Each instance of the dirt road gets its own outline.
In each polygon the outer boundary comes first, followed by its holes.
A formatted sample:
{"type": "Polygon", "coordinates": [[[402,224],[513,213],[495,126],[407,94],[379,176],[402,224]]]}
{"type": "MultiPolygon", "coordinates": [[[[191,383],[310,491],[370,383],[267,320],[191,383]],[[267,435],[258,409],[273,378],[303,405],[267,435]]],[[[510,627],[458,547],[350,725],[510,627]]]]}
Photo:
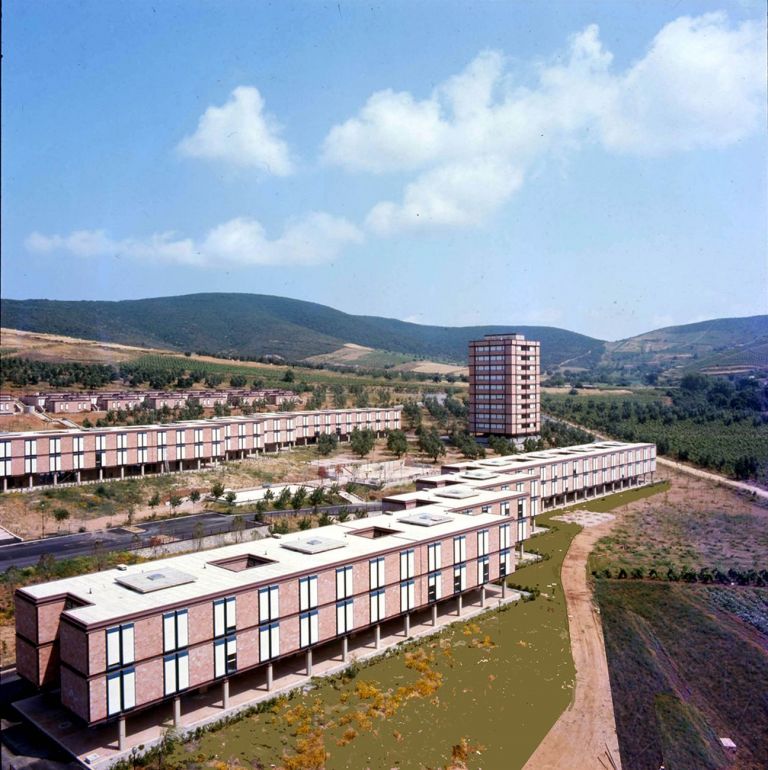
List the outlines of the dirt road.
{"type": "Polygon", "coordinates": [[[587,557],[598,539],[607,534],[616,523],[616,519],[598,526],[584,528],[573,540],[562,567],[562,582],[568,608],[571,645],[576,671],[576,680],[574,698],[525,765],[523,770],[594,770],[620,768],[619,750],[601,621],[593,603],[586,570],[587,557]]]}

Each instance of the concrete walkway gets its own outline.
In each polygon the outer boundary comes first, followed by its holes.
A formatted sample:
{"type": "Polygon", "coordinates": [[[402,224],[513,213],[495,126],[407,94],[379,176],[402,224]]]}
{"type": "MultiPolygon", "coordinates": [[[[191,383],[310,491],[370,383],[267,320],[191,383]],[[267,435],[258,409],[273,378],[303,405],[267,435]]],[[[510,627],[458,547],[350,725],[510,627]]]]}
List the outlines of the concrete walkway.
{"type": "MultiPolygon", "coordinates": [[[[182,695],[177,733],[183,735],[209,724],[221,721],[257,704],[311,684],[311,678],[336,674],[356,662],[364,662],[380,656],[400,644],[437,633],[455,622],[463,622],[502,605],[521,600],[521,592],[507,589],[503,598],[501,586],[488,584],[484,603],[478,589],[463,594],[461,616],[457,612],[457,600],[451,597],[440,602],[436,625],[432,625],[432,611],[428,608],[411,613],[410,627],[406,635],[402,616],[381,625],[380,642],[377,647],[373,628],[350,636],[348,658],[345,663],[340,640],[313,648],[312,676],[307,675],[304,655],[300,654],[275,663],[272,689],[266,690],[265,665],[230,678],[226,705],[223,699],[224,687],[217,685],[201,690],[192,690],[182,695]]],[[[43,693],[14,704],[19,713],[86,767],[105,770],[115,763],[130,756],[132,749],[142,746],[142,751],[157,745],[174,722],[173,703],[169,701],[131,715],[127,718],[127,734],[122,750],[118,744],[118,727],[114,722],[87,729],[61,705],[56,694],[43,693]]]]}
{"type": "Polygon", "coordinates": [[[572,653],[576,670],[576,680],[573,700],[524,766],[524,770],[619,770],[621,766],[605,647],[600,618],[594,602],[586,571],[587,558],[597,540],[607,534],[616,523],[614,519],[596,526],[588,526],[576,535],[570,546],[562,567],[562,583],[567,605],[572,653]]]}

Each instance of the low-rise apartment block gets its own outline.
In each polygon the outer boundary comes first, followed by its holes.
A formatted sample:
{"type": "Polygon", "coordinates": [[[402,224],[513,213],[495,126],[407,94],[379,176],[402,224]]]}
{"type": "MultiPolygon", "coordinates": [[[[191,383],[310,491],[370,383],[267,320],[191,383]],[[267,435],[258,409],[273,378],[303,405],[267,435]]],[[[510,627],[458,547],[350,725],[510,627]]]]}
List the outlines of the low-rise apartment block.
{"type": "Polygon", "coordinates": [[[381,435],[389,430],[400,428],[402,407],[259,413],[253,415],[194,420],[155,425],[45,431],[0,433],[0,474],[4,490],[26,486],[109,479],[199,468],[208,463],[243,458],[262,452],[312,443],[323,433],[332,433],[345,441],[355,428],[368,428],[381,435]]]}
{"type": "Polygon", "coordinates": [[[509,576],[524,552],[524,542],[535,532],[538,501],[553,501],[554,488],[543,486],[567,478],[576,497],[592,497],[650,481],[656,466],[654,445],[604,442],[542,453],[542,457],[515,456],[445,467],[442,475],[420,479],[417,492],[385,498],[385,514],[274,538],[269,538],[22,588],[16,591],[17,671],[37,687],[60,691],[61,702],[87,726],[117,720],[125,736],[125,717],[164,701],[175,701],[175,714],[181,714],[180,698],[219,683],[226,705],[230,678],[261,669],[267,689],[271,689],[273,663],[299,654],[305,656],[307,673],[311,675],[313,649],[341,642],[344,660],[357,635],[375,628],[378,647],[380,625],[400,617],[408,630],[411,614],[431,610],[434,624],[439,612],[461,610],[463,596],[509,576]]]}

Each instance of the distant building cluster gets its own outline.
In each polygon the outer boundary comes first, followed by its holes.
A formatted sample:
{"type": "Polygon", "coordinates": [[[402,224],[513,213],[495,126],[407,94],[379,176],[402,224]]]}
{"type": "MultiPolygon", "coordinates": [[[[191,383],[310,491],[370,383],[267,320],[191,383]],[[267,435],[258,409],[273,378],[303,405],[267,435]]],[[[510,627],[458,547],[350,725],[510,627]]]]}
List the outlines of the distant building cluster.
{"type": "Polygon", "coordinates": [[[4,491],[14,488],[109,479],[200,468],[207,464],[253,456],[261,452],[314,443],[321,434],[332,434],[345,441],[355,428],[372,430],[378,435],[400,428],[402,406],[385,408],[358,408],[297,412],[268,412],[249,415],[171,422],[157,425],[11,432],[0,433],[0,474],[4,491]]]}
{"type": "Polygon", "coordinates": [[[0,396],[0,414],[13,413],[13,402],[17,400],[21,403],[52,414],[74,414],[82,412],[120,410],[128,411],[140,408],[159,410],[165,407],[171,409],[183,407],[189,404],[198,404],[204,408],[212,408],[218,405],[252,404],[258,402],[276,406],[297,400],[296,393],[282,389],[261,389],[257,390],[228,389],[224,390],[172,391],[135,391],[119,390],[115,391],[41,392],[23,395],[17,398],[9,395],[0,396]]]}
{"type": "Polygon", "coordinates": [[[469,342],[469,432],[478,435],[497,435],[513,438],[524,438],[536,436],[540,431],[540,342],[528,340],[521,334],[489,334],[482,339],[469,342]]]}

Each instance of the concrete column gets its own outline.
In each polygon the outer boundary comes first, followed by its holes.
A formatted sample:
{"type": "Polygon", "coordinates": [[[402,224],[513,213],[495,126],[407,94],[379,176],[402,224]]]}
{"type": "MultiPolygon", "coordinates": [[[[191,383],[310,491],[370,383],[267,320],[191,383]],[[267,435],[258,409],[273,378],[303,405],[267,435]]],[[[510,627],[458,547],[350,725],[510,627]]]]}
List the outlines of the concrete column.
{"type": "Polygon", "coordinates": [[[76,479],[78,484],[82,483],[81,482],[81,472],[79,469],[76,473],[76,479]]]}
{"type": "Polygon", "coordinates": [[[180,697],[175,697],[173,700],[173,717],[174,727],[179,728],[181,725],[181,712],[180,697]]]}
{"type": "Polygon", "coordinates": [[[380,649],[381,641],[381,637],[380,626],[378,623],[375,627],[375,647],[377,650],[380,649]]]}
{"type": "Polygon", "coordinates": [[[145,465],[143,464],[141,464],[140,469],[140,474],[142,477],[145,476],[145,465]]]}
{"type": "Polygon", "coordinates": [[[31,490],[33,486],[33,475],[30,475],[29,478],[28,485],[31,490]]]}
{"type": "Polygon", "coordinates": [[[348,660],[348,637],[344,636],[342,639],[342,662],[346,663],[348,660]]]}
{"type": "Polygon", "coordinates": [[[461,617],[463,606],[463,598],[461,594],[459,594],[457,598],[457,615],[461,617]]]}
{"type": "Polygon", "coordinates": [[[271,691],[273,684],[273,664],[269,663],[266,670],[266,687],[267,691],[271,691]]]}
{"type": "Polygon", "coordinates": [[[54,472],[53,481],[54,486],[57,486],[58,484],[58,472],[54,472]]]}
{"type": "Polygon", "coordinates": [[[222,682],[222,706],[224,710],[229,709],[229,680],[225,678],[222,682]]]}
{"type": "Polygon", "coordinates": [[[410,614],[406,613],[404,617],[404,634],[406,638],[410,636],[410,614]]]}
{"type": "Polygon", "coordinates": [[[120,478],[123,479],[125,478],[125,470],[124,466],[121,466],[120,469],[120,478]]]}
{"type": "Polygon", "coordinates": [[[481,607],[485,607],[486,597],[486,586],[482,584],[481,589],[481,607]]]}
{"type": "Polygon", "coordinates": [[[524,541],[519,542],[519,555],[521,560],[524,556],[525,554],[524,545],[524,541]]]}
{"type": "Polygon", "coordinates": [[[102,481],[103,481],[104,474],[103,473],[103,468],[99,468],[99,480],[102,481]]]}
{"type": "Polygon", "coordinates": [[[311,648],[307,649],[306,656],[306,676],[312,676],[313,663],[312,656],[312,652],[311,648]]]}
{"type": "Polygon", "coordinates": [[[126,750],[127,737],[126,728],[126,718],[123,716],[121,716],[118,721],[118,748],[121,752],[126,750]]]}
{"type": "Polygon", "coordinates": [[[437,605],[435,602],[432,606],[432,623],[433,627],[437,625],[437,605]]]}
{"type": "Polygon", "coordinates": [[[8,487],[8,481],[7,477],[3,477],[3,491],[6,492],[8,487]]]}
{"type": "Polygon", "coordinates": [[[502,598],[506,598],[506,589],[507,585],[506,582],[506,578],[505,576],[502,580],[501,585],[502,593],[501,591],[502,598]]]}
{"type": "Polygon", "coordinates": [[[198,457],[197,462],[197,470],[200,470],[201,468],[201,461],[198,457]]]}

